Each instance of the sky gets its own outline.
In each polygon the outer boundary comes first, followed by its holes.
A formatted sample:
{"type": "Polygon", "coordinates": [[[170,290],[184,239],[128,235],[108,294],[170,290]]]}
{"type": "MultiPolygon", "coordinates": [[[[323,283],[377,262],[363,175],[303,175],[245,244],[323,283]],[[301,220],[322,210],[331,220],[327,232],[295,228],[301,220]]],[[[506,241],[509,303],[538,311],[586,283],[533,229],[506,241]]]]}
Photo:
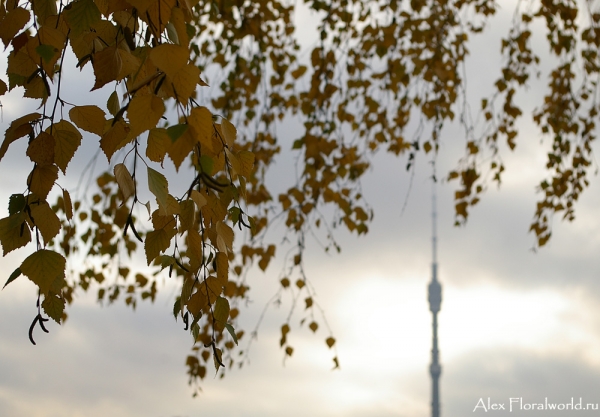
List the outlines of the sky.
{"type": "MultiPolygon", "coordinates": [[[[335,337],[341,369],[332,371],[332,354],[323,341],[328,335],[321,327],[315,335],[298,325],[303,313],[293,316],[290,339],[295,354],[284,362],[284,353],[279,347],[280,327],[289,312],[290,300],[284,297],[282,307],[270,306],[243,370],[229,370],[224,379],[207,377],[197,398],[192,398],[184,363],[192,340],[170,313],[174,295],[167,281],[154,304],[140,303],[135,313],[120,303],[109,307],[98,306],[90,294],[82,294],[68,310],[69,320],[62,326],[49,323],[50,334],[35,333],[37,346],[31,345],[26,334],[35,312],[36,292],[32,283],[20,278],[0,292],[0,415],[42,417],[114,416],[187,417],[215,414],[224,416],[423,417],[430,415],[430,381],[431,317],[427,302],[427,285],[431,278],[431,170],[428,157],[419,156],[411,188],[404,160],[378,154],[363,183],[364,194],[376,213],[368,235],[357,237],[338,231],[341,254],[325,254],[317,244],[307,246],[306,270],[335,337]]],[[[572,223],[554,222],[551,242],[536,252],[532,251],[534,239],[528,232],[537,199],[535,188],[544,174],[544,145],[529,121],[524,120],[515,153],[505,153],[506,172],[499,190],[492,186],[471,213],[466,227],[453,227],[453,184],[438,183],[438,262],[443,294],[439,323],[442,416],[486,415],[487,407],[496,404],[495,416],[596,416],[598,411],[532,411],[531,403],[600,405],[600,281],[600,220],[596,214],[600,203],[600,181],[595,174],[577,206],[577,219],[572,223]]],[[[241,326],[250,331],[278,286],[280,257],[266,273],[257,270],[250,275],[250,302],[242,311],[241,326]]],[[[27,168],[23,143],[14,143],[0,165],[0,201],[7,201],[9,194],[22,191],[27,168]]],[[[488,38],[473,43],[469,65],[469,89],[477,92],[500,65],[488,38]]],[[[447,172],[455,166],[465,143],[458,128],[449,127],[443,134],[437,172],[447,172]]],[[[32,102],[18,98],[18,92],[2,98],[1,132],[11,120],[32,107],[32,102]]],[[[544,80],[533,82],[528,94],[517,97],[529,112],[535,105],[530,98],[541,97],[544,80]]],[[[7,278],[23,257],[21,251],[0,259],[0,273],[7,278]]],[[[73,163],[76,168],[88,160],[96,140],[87,136],[73,163]]],[[[91,88],[92,82],[84,75],[69,80],[69,90],[74,96],[91,88]]],[[[512,11],[507,6],[492,23],[490,36],[499,36],[512,11]]],[[[288,154],[274,168],[271,181],[289,174],[288,154]]],[[[0,205],[0,217],[7,216],[7,205],[0,205]]],[[[0,60],[0,77],[5,78],[5,68],[0,60]]],[[[99,102],[105,89],[96,92],[99,102]]],[[[286,150],[284,130],[282,148],[286,150]]]]}

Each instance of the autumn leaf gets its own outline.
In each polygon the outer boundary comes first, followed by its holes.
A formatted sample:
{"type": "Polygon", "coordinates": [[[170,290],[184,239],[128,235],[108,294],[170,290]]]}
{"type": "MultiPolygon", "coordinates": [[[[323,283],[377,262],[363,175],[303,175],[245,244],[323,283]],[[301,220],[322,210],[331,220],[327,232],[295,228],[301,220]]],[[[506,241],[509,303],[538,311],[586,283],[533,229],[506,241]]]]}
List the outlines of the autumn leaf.
{"type": "Polygon", "coordinates": [[[168,185],[167,180],[164,175],[153,169],[149,167],[147,168],[148,176],[148,183],[149,189],[155,196],[162,207],[167,207],[168,185]]]}
{"type": "Polygon", "coordinates": [[[30,230],[26,222],[25,213],[19,212],[9,216],[9,217],[0,219],[0,244],[2,245],[4,257],[8,253],[16,249],[24,246],[31,241],[31,237],[30,230]]]}
{"type": "Polygon", "coordinates": [[[236,154],[238,160],[240,164],[240,171],[237,173],[239,174],[247,178],[248,178],[252,175],[254,163],[255,155],[251,152],[242,150],[236,154]]]}
{"type": "Polygon", "coordinates": [[[70,119],[81,129],[97,135],[102,136],[104,132],[106,119],[105,118],[105,112],[97,106],[93,105],[86,105],[84,106],[74,106],[69,112],[70,119]]]}
{"type": "Polygon", "coordinates": [[[67,220],[71,220],[73,217],[73,208],[71,198],[69,192],[65,189],[63,189],[63,197],[64,209],[67,220]]]}
{"type": "Polygon", "coordinates": [[[131,129],[130,136],[136,137],[137,136],[145,131],[156,127],[165,110],[164,104],[163,100],[153,94],[143,95],[138,95],[136,94],[131,101],[128,108],[128,116],[131,129]]]}
{"type": "Polygon", "coordinates": [[[227,253],[228,250],[231,251],[233,246],[233,242],[234,234],[233,230],[226,224],[220,221],[216,224],[217,240],[217,246],[220,252],[227,253]]]}
{"type": "Polygon", "coordinates": [[[223,134],[224,138],[229,150],[232,150],[237,136],[237,131],[234,125],[226,119],[223,118],[221,121],[221,130],[223,134]]]}
{"type": "Polygon", "coordinates": [[[201,193],[196,190],[192,190],[191,194],[190,196],[195,203],[199,211],[203,206],[207,205],[207,199],[201,193]]]}
{"type": "Polygon", "coordinates": [[[130,131],[130,127],[122,120],[118,120],[115,124],[108,129],[102,136],[100,142],[100,146],[109,162],[115,152],[126,144],[126,140],[128,136],[130,131]]]}
{"type": "Polygon", "coordinates": [[[29,21],[31,16],[29,11],[21,7],[18,7],[9,11],[0,22],[0,36],[6,48],[15,36],[29,21]]]}
{"type": "Polygon", "coordinates": [[[64,311],[65,305],[64,299],[55,294],[51,292],[45,296],[43,301],[41,305],[45,313],[59,324],[61,323],[61,319],[64,311]]]}
{"type": "Polygon", "coordinates": [[[162,128],[154,128],[149,130],[147,142],[146,155],[151,161],[162,163],[167,152],[172,143],[166,129],[162,128]]]}
{"type": "Polygon", "coordinates": [[[186,129],[179,138],[173,141],[169,147],[168,152],[169,157],[173,162],[177,171],[185,159],[185,158],[189,156],[193,149],[196,144],[196,142],[193,136],[193,129],[186,129]]]}
{"type": "Polygon", "coordinates": [[[187,248],[186,255],[190,261],[190,265],[193,270],[197,270],[202,263],[203,257],[202,243],[202,239],[200,235],[196,229],[190,229],[187,233],[186,240],[187,248]]]}
{"type": "Polygon", "coordinates": [[[193,97],[197,86],[205,84],[200,80],[200,69],[194,64],[191,63],[184,66],[180,69],[177,72],[172,78],[170,77],[174,91],[173,94],[181,103],[186,103],[189,99],[193,97]]]}
{"type": "Polygon", "coordinates": [[[72,159],[76,151],[81,144],[82,136],[75,126],[66,120],[61,120],[46,129],[47,134],[51,132],[55,140],[54,159],[57,166],[65,173],[68,165],[72,159]]]}
{"type": "Polygon", "coordinates": [[[170,241],[172,237],[164,228],[159,230],[155,230],[147,233],[144,244],[145,251],[148,265],[150,265],[154,259],[158,257],[160,253],[165,251],[170,245],[170,241]]]}
{"type": "Polygon", "coordinates": [[[221,285],[225,286],[227,282],[229,273],[229,262],[227,254],[223,252],[218,252],[215,257],[215,263],[216,267],[217,279],[220,281],[221,285]]]}
{"type": "Polygon", "coordinates": [[[94,54],[92,63],[94,68],[94,72],[96,79],[95,83],[92,89],[92,91],[102,87],[108,83],[117,80],[122,69],[123,64],[121,56],[117,50],[117,46],[113,45],[105,48],[94,54]]]}
{"type": "Polygon", "coordinates": [[[64,257],[58,253],[47,249],[40,249],[29,256],[23,261],[20,267],[21,271],[25,275],[39,287],[41,293],[46,294],[49,290],[55,281],[64,278],[66,261],[64,257]]]}
{"type": "Polygon", "coordinates": [[[228,323],[224,323],[226,324],[224,325],[227,330],[232,337],[236,345],[238,345],[238,338],[232,325],[228,323]]]}
{"type": "Polygon", "coordinates": [[[180,207],[179,214],[180,212],[179,219],[180,226],[179,229],[180,233],[189,230],[194,226],[195,216],[195,205],[193,200],[189,199],[178,202],[180,207]]]}
{"type": "Polygon", "coordinates": [[[29,143],[26,154],[34,162],[41,165],[48,165],[54,163],[54,157],[55,139],[49,134],[45,132],[41,132],[36,138],[29,143]]]}
{"type": "Polygon", "coordinates": [[[196,139],[201,145],[206,147],[209,151],[214,151],[211,137],[213,133],[212,116],[211,112],[205,107],[194,107],[190,113],[188,121],[195,131],[196,135],[196,139]]]}
{"type": "Polygon", "coordinates": [[[33,224],[37,227],[43,238],[44,242],[48,243],[52,239],[59,233],[61,226],[59,218],[46,201],[42,201],[30,204],[31,210],[30,218],[33,224]]]}
{"type": "Polygon", "coordinates": [[[225,324],[226,324],[229,317],[229,313],[230,309],[229,303],[227,299],[219,296],[216,300],[214,307],[214,311],[213,316],[219,325],[217,329],[223,329],[225,324]]]}
{"type": "Polygon", "coordinates": [[[41,118],[41,115],[38,113],[31,113],[21,117],[13,121],[5,133],[5,137],[0,148],[0,160],[4,157],[9,145],[16,140],[31,133],[33,129],[30,123],[41,118]]]}
{"type": "Polygon", "coordinates": [[[124,164],[120,163],[115,165],[114,170],[114,174],[118,185],[121,192],[123,196],[123,202],[126,202],[131,195],[134,195],[135,191],[135,183],[132,177],[127,168],[124,164]]]}
{"type": "Polygon", "coordinates": [[[58,178],[58,167],[55,165],[36,165],[33,170],[29,175],[27,182],[31,191],[42,199],[46,199],[55,182],[58,178]]]}
{"type": "Polygon", "coordinates": [[[79,37],[84,31],[88,31],[96,26],[96,25],[101,19],[101,13],[93,0],[77,0],[68,4],[64,11],[65,19],[71,30],[71,36],[75,38],[79,37]]]}
{"type": "Polygon", "coordinates": [[[58,14],[57,8],[56,1],[52,0],[36,0],[32,5],[33,10],[40,24],[45,24],[48,17],[54,16],[58,14]]]}
{"type": "Polygon", "coordinates": [[[172,78],[176,73],[187,64],[190,55],[188,49],[182,46],[171,44],[163,44],[153,48],[150,52],[150,58],[155,66],[172,78]]]}

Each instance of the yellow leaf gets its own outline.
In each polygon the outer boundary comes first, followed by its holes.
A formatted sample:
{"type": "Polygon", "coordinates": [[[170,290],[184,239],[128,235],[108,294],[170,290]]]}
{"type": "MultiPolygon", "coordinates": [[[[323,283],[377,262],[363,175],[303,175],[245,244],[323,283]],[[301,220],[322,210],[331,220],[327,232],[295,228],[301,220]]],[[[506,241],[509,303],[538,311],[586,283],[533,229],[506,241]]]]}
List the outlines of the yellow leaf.
{"type": "Polygon", "coordinates": [[[136,57],[130,52],[119,48],[117,51],[121,58],[122,64],[121,70],[117,76],[117,80],[121,80],[133,73],[134,73],[139,69],[140,65],[140,60],[136,57]]]}
{"type": "Polygon", "coordinates": [[[56,165],[65,173],[68,165],[81,143],[82,135],[73,124],[65,120],[62,120],[46,129],[47,134],[51,132],[55,140],[54,157],[56,165]]]}
{"type": "Polygon", "coordinates": [[[155,230],[166,228],[173,230],[175,226],[175,219],[173,215],[168,215],[166,216],[161,214],[159,210],[155,210],[152,214],[151,219],[152,217],[152,223],[155,230]]]}
{"type": "Polygon", "coordinates": [[[145,251],[148,265],[162,252],[164,252],[170,245],[170,241],[173,236],[164,229],[160,229],[147,233],[144,244],[145,251]]]}
{"type": "Polygon", "coordinates": [[[93,54],[93,60],[92,62],[96,79],[94,86],[93,86],[92,91],[100,88],[109,82],[116,81],[121,72],[123,64],[121,56],[118,52],[115,44],[111,46],[107,47],[100,51],[93,54]]]}
{"type": "Polygon", "coordinates": [[[77,106],[72,108],[69,112],[70,119],[81,129],[95,134],[99,136],[103,136],[106,121],[105,116],[105,112],[97,106],[93,105],[88,105],[84,106],[77,106]]]}
{"type": "Polygon", "coordinates": [[[154,128],[149,130],[148,136],[148,140],[146,152],[146,156],[152,161],[162,163],[167,152],[171,144],[171,141],[167,133],[167,130],[163,128],[154,128]]]}
{"type": "Polygon", "coordinates": [[[127,201],[129,197],[135,193],[135,184],[133,179],[127,168],[124,164],[120,163],[115,165],[114,172],[115,178],[123,196],[123,202],[127,201]]]}
{"type": "Polygon", "coordinates": [[[178,39],[180,45],[187,46],[189,42],[189,38],[187,32],[185,17],[183,11],[178,7],[174,7],[171,11],[171,17],[170,21],[173,25],[177,34],[178,39]]]}
{"type": "Polygon", "coordinates": [[[181,234],[182,232],[189,230],[193,226],[195,219],[195,206],[193,200],[190,199],[179,202],[180,212],[179,220],[180,224],[179,230],[181,234]]]}
{"type": "Polygon", "coordinates": [[[233,242],[234,234],[233,230],[226,224],[220,221],[216,223],[217,241],[217,245],[220,252],[227,253],[227,250],[232,250],[233,246],[233,242]]]}
{"type": "Polygon", "coordinates": [[[130,136],[137,136],[145,131],[156,127],[165,110],[164,103],[160,98],[153,94],[146,95],[135,95],[130,102],[128,109],[128,116],[131,128],[130,136]]]}
{"type": "Polygon", "coordinates": [[[186,103],[194,95],[196,88],[201,81],[200,78],[200,69],[195,65],[190,63],[181,68],[172,78],[172,86],[175,90],[173,96],[176,96],[179,102],[186,103]]]}
{"type": "Polygon", "coordinates": [[[29,158],[34,162],[41,165],[48,165],[54,163],[54,157],[55,139],[49,134],[45,132],[41,132],[35,139],[30,142],[26,153],[29,158]]]}
{"type": "Polygon", "coordinates": [[[31,16],[29,11],[21,7],[18,7],[6,13],[8,14],[0,21],[0,39],[2,39],[6,49],[11,41],[15,36],[29,21],[31,16]]]}
{"type": "Polygon", "coordinates": [[[126,144],[124,143],[130,131],[130,127],[126,123],[119,119],[115,124],[108,129],[102,136],[100,142],[100,146],[107,158],[109,162],[113,155],[115,151],[119,149],[126,144]]]}
{"type": "Polygon", "coordinates": [[[166,216],[177,214],[180,214],[180,208],[179,203],[172,195],[168,194],[166,200],[166,204],[162,206],[159,202],[159,211],[161,215],[166,216]]]}
{"type": "Polygon", "coordinates": [[[220,284],[219,280],[215,277],[211,276],[210,275],[200,287],[200,291],[204,293],[208,297],[211,304],[215,302],[217,298],[222,292],[223,288],[220,284]]]}
{"type": "Polygon", "coordinates": [[[237,136],[237,131],[234,125],[227,120],[223,118],[221,122],[221,130],[223,134],[226,143],[229,149],[232,150],[237,136]]]}
{"type": "Polygon", "coordinates": [[[204,205],[208,204],[207,203],[207,200],[201,193],[196,190],[192,190],[191,194],[190,196],[195,203],[199,211],[204,205]]]}
{"type": "Polygon", "coordinates": [[[71,220],[73,216],[73,210],[71,198],[69,192],[65,189],[63,189],[63,197],[64,209],[67,219],[67,220],[71,220]]]}
{"type": "Polygon", "coordinates": [[[182,136],[177,139],[169,146],[168,153],[169,157],[173,162],[177,170],[178,170],[182,163],[185,159],[192,151],[197,142],[196,142],[194,138],[194,134],[192,129],[187,129],[182,136]]]}
{"type": "Polygon", "coordinates": [[[31,113],[15,120],[11,124],[5,133],[5,138],[0,148],[0,160],[4,157],[9,145],[16,140],[34,131],[30,123],[42,117],[39,113],[31,113]]]}
{"type": "Polygon", "coordinates": [[[186,304],[188,311],[194,315],[194,317],[198,317],[202,309],[204,309],[208,304],[208,300],[205,294],[200,291],[195,292],[189,299],[186,304]]]}
{"type": "Polygon", "coordinates": [[[60,280],[64,278],[66,261],[64,257],[58,253],[50,250],[40,249],[29,256],[23,261],[20,267],[22,273],[28,277],[33,282],[37,285],[42,293],[46,294],[51,287],[55,280],[60,280]]]}
{"type": "Polygon", "coordinates": [[[251,176],[253,170],[254,162],[255,157],[253,153],[248,151],[241,151],[237,153],[237,157],[240,163],[240,171],[237,173],[247,178],[251,176]]]}
{"type": "Polygon", "coordinates": [[[42,201],[30,204],[31,209],[31,213],[30,217],[33,224],[37,227],[43,238],[46,244],[59,233],[61,226],[60,221],[58,217],[46,201],[42,201]]]}
{"type": "Polygon", "coordinates": [[[193,271],[198,269],[202,263],[203,257],[202,244],[202,240],[199,233],[196,229],[192,228],[193,229],[189,229],[186,238],[186,242],[187,246],[186,255],[190,261],[190,265],[193,271]]]}
{"type": "Polygon", "coordinates": [[[229,268],[229,262],[227,254],[222,252],[218,252],[215,257],[215,262],[216,268],[217,278],[222,286],[225,286],[228,280],[229,268]]]}
{"type": "Polygon", "coordinates": [[[187,47],[171,44],[163,44],[151,49],[149,56],[154,65],[170,77],[174,77],[177,72],[187,64],[191,53],[187,47]]]}
{"type": "Polygon", "coordinates": [[[31,241],[31,237],[30,230],[26,222],[25,212],[18,212],[6,218],[0,219],[0,243],[2,246],[4,255],[16,249],[24,246],[31,241]]]}
{"type": "Polygon", "coordinates": [[[55,165],[36,165],[34,169],[28,177],[29,188],[31,191],[42,199],[46,199],[49,193],[58,177],[58,167],[55,165]]]}
{"type": "Polygon", "coordinates": [[[53,319],[60,324],[62,316],[64,311],[65,305],[64,299],[55,294],[51,292],[44,297],[44,300],[41,305],[47,315],[53,319]]]}
{"type": "Polygon", "coordinates": [[[206,147],[210,151],[214,151],[212,140],[213,128],[212,113],[205,107],[196,107],[192,109],[188,118],[188,122],[193,128],[196,134],[196,139],[201,145],[206,147]]]}
{"type": "Polygon", "coordinates": [[[213,316],[216,321],[215,325],[219,323],[219,326],[215,326],[218,330],[222,330],[227,322],[229,315],[230,308],[229,303],[227,299],[219,296],[216,300],[215,305],[213,311],[213,316]]]}
{"type": "Polygon", "coordinates": [[[168,185],[167,180],[164,175],[149,167],[147,168],[148,176],[148,183],[149,189],[155,196],[162,207],[167,207],[168,185]]]}

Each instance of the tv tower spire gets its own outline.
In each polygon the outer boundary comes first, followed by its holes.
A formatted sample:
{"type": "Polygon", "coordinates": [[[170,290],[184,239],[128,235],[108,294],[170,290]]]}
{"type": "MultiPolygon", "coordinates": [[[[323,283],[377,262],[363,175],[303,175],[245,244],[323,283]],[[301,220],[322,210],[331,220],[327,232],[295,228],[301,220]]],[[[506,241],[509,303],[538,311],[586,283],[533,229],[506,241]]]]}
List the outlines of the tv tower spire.
{"type": "Polygon", "coordinates": [[[432,417],[440,417],[439,391],[439,380],[441,373],[441,366],[439,362],[439,355],[437,331],[437,315],[441,309],[442,292],[441,285],[437,278],[437,221],[436,198],[436,187],[437,183],[435,167],[435,159],[433,165],[432,207],[432,279],[428,287],[428,295],[429,307],[433,317],[432,326],[433,333],[432,344],[432,360],[430,366],[430,373],[432,380],[432,401],[431,403],[432,417]]]}

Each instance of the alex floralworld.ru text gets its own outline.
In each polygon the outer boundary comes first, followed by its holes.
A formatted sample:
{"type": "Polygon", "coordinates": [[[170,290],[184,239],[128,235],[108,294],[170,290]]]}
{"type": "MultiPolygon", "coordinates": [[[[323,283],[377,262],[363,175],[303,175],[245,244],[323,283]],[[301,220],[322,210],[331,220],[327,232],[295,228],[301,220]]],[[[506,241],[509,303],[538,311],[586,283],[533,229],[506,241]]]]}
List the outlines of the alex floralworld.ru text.
{"type": "Polygon", "coordinates": [[[581,397],[577,400],[575,398],[571,397],[570,401],[564,402],[549,402],[547,396],[543,402],[525,402],[522,397],[512,397],[508,399],[508,402],[493,402],[490,397],[485,398],[481,397],[477,402],[472,412],[508,411],[509,412],[527,410],[560,410],[599,410],[599,406],[598,403],[584,403],[581,397]]]}

